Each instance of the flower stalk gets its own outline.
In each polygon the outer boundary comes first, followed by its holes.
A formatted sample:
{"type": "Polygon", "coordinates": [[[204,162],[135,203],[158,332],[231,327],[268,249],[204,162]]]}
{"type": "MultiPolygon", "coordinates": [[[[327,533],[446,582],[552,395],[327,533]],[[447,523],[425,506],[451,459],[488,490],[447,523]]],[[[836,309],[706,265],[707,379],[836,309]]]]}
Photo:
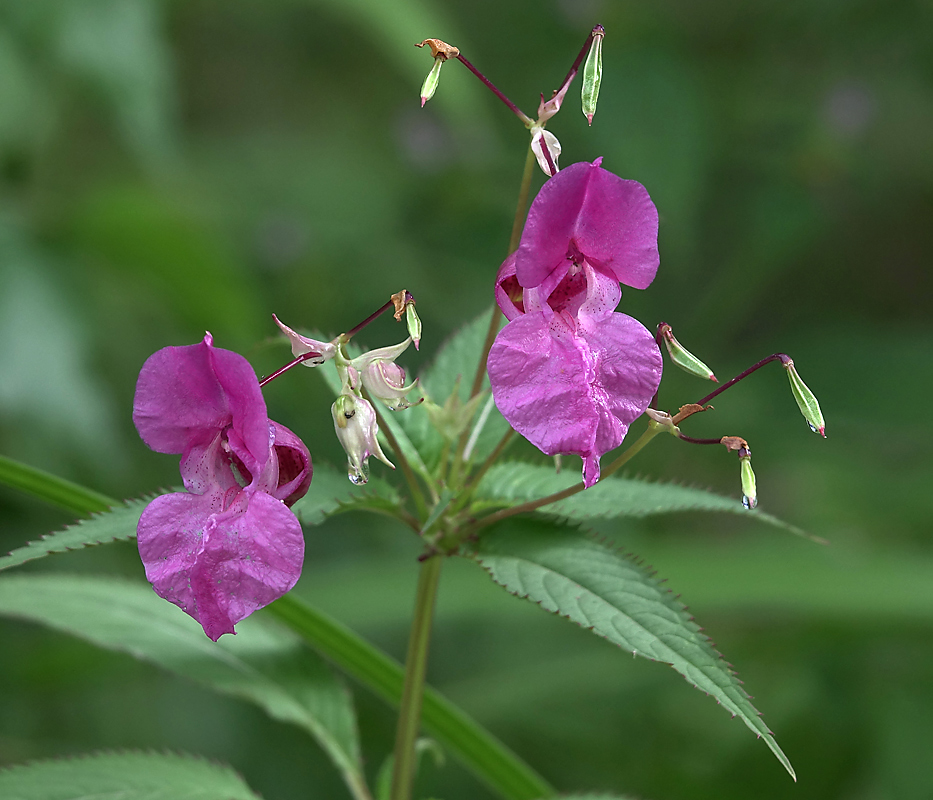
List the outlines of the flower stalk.
{"type": "Polygon", "coordinates": [[[421,561],[414,612],[406,660],[405,677],[397,727],[390,800],[411,800],[417,760],[415,745],[420,726],[422,697],[425,680],[430,637],[442,560],[441,556],[433,555],[421,561]]]}

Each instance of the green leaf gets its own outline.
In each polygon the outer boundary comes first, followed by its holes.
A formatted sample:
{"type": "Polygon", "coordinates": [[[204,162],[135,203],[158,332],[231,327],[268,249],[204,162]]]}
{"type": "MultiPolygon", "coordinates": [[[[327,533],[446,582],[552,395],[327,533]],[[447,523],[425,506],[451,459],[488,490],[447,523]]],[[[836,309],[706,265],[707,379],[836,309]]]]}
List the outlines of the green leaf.
{"type": "MultiPolygon", "coordinates": [[[[459,395],[462,402],[467,402],[488,328],[490,312],[486,312],[458,330],[444,343],[435,359],[419,377],[422,386],[434,402],[442,405],[453,391],[459,378],[459,395]]],[[[443,447],[443,438],[430,424],[426,414],[421,413],[405,418],[398,416],[414,444],[418,447],[427,463],[435,463],[443,447]]],[[[509,429],[509,425],[493,406],[477,439],[473,454],[474,460],[481,460],[491,452],[509,429]]],[[[489,392],[488,377],[484,377],[483,390],[489,392]]],[[[479,420],[483,407],[482,403],[472,424],[479,420]]]]}
{"type": "Polygon", "coordinates": [[[378,477],[371,478],[365,486],[356,486],[349,481],[347,474],[329,465],[318,462],[314,467],[313,479],[308,493],[290,508],[304,525],[319,525],[328,517],[354,510],[370,510],[390,513],[398,508],[400,501],[396,488],[378,477]]]}
{"type": "MultiPolygon", "coordinates": [[[[554,795],[554,791],[544,779],[492,735],[435,690],[425,686],[422,709],[422,722],[426,731],[480,780],[506,800],[533,800],[554,795]]],[[[298,633],[327,659],[381,697],[397,707],[401,697],[405,671],[401,664],[363,640],[345,626],[290,595],[286,595],[265,609],[265,613],[271,614],[298,633]]]]}
{"type": "MultiPolygon", "coordinates": [[[[539,513],[575,521],[583,521],[598,518],[639,517],[676,512],[693,511],[725,512],[743,515],[790,531],[809,538],[809,534],[769,514],[745,509],[739,500],[718,495],[703,489],[637,479],[609,476],[589,489],[538,509],[539,513]]],[[[484,477],[477,489],[475,499],[493,506],[510,506],[542,498],[580,483],[579,473],[572,469],[557,473],[552,466],[513,462],[494,465],[484,477]]]]}
{"type": "Polygon", "coordinates": [[[91,800],[95,798],[119,800],[261,800],[231,768],[188,756],[164,754],[127,752],[98,754],[68,759],[37,762],[0,770],[0,796],[9,800],[91,800]]]}
{"type": "Polygon", "coordinates": [[[494,581],[515,595],[537,603],[547,610],[565,617],[635,655],[670,664],[693,685],[712,696],[734,716],[739,716],[752,731],[762,738],[796,781],[794,770],[759,715],[735,675],[676,598],[646,568],[608,544],[579,531],[516,520],[482,535],[471,556],[488,572],[494,581]]]}
{"type": "Polygon", "coordinates": [[[237,636],[225,636],[216,644],[207,639],[198,623],[171,604],[159,598],[149,587],[109,578],[56,575],[11,576],[0,580],[0,614],[33,621],[84,639],[100,647],[125,652],[217,691],[255,703],[273,718],[300,726],[314,737],[336,765],[352,791],[364,784],[352,701],[345,686],[320,659],[289,632],[252,618],[240,622],[237,636]]]}
{"type": "Polygon", "coordinates": [[[49,555],[120,540],[135,539],[138,520],[149,500],[131,500],[117,505],[110,511],[93,515],[90,519],[80,520],[74,524],[29,543],[0,558],[0,571],[49,555]]]}

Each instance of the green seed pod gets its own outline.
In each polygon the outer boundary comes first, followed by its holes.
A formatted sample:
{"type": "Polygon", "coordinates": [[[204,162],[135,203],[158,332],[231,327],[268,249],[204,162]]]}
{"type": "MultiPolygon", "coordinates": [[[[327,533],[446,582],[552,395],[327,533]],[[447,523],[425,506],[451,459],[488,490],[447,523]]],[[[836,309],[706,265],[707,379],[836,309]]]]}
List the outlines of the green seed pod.
{"type": "Polygon", "coordinates": [[[784,366],[787,371],[793,395],[802,414],[805,418],[811,430],[818,433],[825,438],[825,424],[817,398],[801,379],[792,360],[788,359],[784,366]]]}
{"type": "Polygon", "coordinates": [[[751,456],[750,452],[746,450],[749,455],[740,456],[741,479],[743,494],[743,504],[749,511],[757,507],[757,494],[756,479],[751,464],[751,456]]]}
{"type": "Polygon", "coordinates": [[[435,58],[434,64],[423,84],[421,91],[421,106],[423,107],[428,100],[432,98],[436,90],[438,84],[440,71],[445,59],[441,58],[435,58]]]}
{"type": "Polygon", "coordinates": [[[661,328],[661,334],[663,338],[672,363],[691,374],[704,379],[719,382],[708,366],[683,347],[674,336],[669,325],[663,324],[661,328]]]}
{"type": "Polygon", "coordinates": [[[413,302],[406,305],[406,321],[409,334],[416,349],[419,349],[422,332],[422,324],[416,310],[413,302]]]}
{"type": "Polygon", "coordinates": [[[582,72],[582,87],[581,92],[582,110],[591,126],[596,109],[602,74],[602,43],[604,32],[600,27],[599,31],[594,30],[593,41],[582,72]]]}

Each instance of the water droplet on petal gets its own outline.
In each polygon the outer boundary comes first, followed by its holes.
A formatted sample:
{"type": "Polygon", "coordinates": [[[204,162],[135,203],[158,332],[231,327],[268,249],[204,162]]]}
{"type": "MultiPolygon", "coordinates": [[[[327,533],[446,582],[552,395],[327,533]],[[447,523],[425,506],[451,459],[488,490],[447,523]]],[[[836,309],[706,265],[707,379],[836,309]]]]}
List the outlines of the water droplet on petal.
{"type": "Polygon", "coordinates": [[[807,422],[808,426],[812,432],[817,433],[819,433],[818,428],[812,423],[808,420],[807,422]]]}
{"type": "Polygon", "coordinates": [[[368,482],[368,476],[358,471],[352,469],[348,471],[348,477],[352,484],[357,485],[357,486],[364,485],[368,482]]]}
{"type": "Polygon", "coordinates": [[[747,510],[751,510],[756,508],[758,503],[757,498],[752,498],[744,494],[742,499],[743,505],[747,510]]]}

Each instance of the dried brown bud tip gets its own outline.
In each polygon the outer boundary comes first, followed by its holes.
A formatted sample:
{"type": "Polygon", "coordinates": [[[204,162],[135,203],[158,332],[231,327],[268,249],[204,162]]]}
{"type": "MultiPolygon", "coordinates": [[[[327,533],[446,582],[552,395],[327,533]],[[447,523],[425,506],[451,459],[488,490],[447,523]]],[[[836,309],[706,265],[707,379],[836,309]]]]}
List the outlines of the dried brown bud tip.
{"type": "Polygon", "coordinates": [[[458,48],[448,44],[439,39],[433,38],[427,39],[414,45],[419,48],[427,45],[431,48],[432,54],[435,59],[439,58],[445,60],[459,56],[460,52],[458,48]]]}
{"type": "Polygon", "coordinates": [[[395,309],[394,314],[395,321],[400,321],[402,316],[405,312],[406,307],[410,304],[414,304],[414,298],[407,290],[403,289],[389,297],[395,309]]]}
{"type": "Polygon", "coordinates": [[[742,438],[735,436],[725,436],[719,441],[730,451],[741,451],[742,449],[749,450],[747,441],[742,438]]]}

